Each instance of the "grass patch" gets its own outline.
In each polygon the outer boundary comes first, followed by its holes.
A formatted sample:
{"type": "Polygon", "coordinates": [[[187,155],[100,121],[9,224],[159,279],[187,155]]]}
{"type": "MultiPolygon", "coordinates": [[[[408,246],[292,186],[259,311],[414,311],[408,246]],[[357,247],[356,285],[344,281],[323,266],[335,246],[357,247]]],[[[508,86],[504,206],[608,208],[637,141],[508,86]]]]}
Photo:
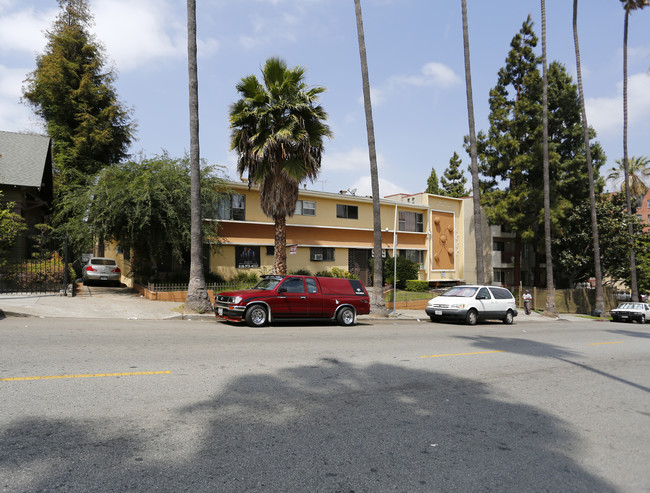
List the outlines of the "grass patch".
{"type": "Polygon", "coordinates": [[[421,300],[429,300],[434,296],[428,292],[417,292],[398,290],[396,296],[394,292],[392,291],[387,292],[385,296],[385,302],[391,302],[395,301],[400,302],[404,301],[421,300]]]}

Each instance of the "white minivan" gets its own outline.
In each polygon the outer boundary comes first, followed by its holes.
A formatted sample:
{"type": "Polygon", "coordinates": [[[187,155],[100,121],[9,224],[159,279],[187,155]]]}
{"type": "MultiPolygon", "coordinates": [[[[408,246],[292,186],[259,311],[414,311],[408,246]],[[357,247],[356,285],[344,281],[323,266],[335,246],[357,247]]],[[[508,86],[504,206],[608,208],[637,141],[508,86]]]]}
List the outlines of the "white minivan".
{"type": "Polygon", "coordinates": [[[494,286],[462,285],[453,287],[429,301],[425,310],[432,321],[439,321],[443,319],[461,320],[470,325],[474,325],[480,320],[496,319],[502,321],[506,324],[512,324],[517,312],[515,299],[511,292],[506,288],[494,286]]]}

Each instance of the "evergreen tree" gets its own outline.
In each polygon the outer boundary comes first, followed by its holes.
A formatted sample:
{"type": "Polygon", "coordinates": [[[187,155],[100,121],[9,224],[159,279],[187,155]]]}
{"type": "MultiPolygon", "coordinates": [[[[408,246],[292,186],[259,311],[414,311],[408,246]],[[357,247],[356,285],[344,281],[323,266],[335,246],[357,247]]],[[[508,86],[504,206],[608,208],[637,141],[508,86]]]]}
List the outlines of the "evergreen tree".
{"type": "Polygon", "coordinates": [[[439,185],[437,174],[434,167],[432,167],[431,173],[427,181],[427,187],[424,193],[428,193],[438,195],[444,195],[439,185]]]}
{"type": "Polygon", "coordinates": [[[441,184],[444,190],[444,195],[458,198],[467,196],[468,194],[465,187],[467,180],[460,168],[462,161],[455,151],[449,162],[449,166],[445,171],[441,180],[441,184]]]}
{"type": "MultiPolygon", "coordinates": [[[[490,127],[487,134],[479,134],[479,152],[481,163],[483,199],[489,223],[504,225],[516,234],[517,240],[533,243],[540,253],[544,252],[544,209],[542,97],[543,93],[542,79],[538,67],[541,61],[534,53],[537,40],[529,17],[511,43],[511,49],[506,60],[506,66],[500,69],[496,86],[490,92],[490,127]]],[[[576,86],[562,64],[553,61],[548,67],[548,113],[550,218],[552,231],[556,233],[571,212],[574,205],[589,200],[589,183],[585,162],[585,147],[580,103],[576,86]]],[[[591,150],[598,191],[602,190],[603,184],[598,172],[604,161],[604,153],[596,142],[591,146],[591,150]]],[[[518,283],[519,250],[516,246],[515,261],[515,282],[518,283]]]]}
{"type": "Polygon", "coordinates": [[[55,171],[55,183],[58,199],[69,188],[85,183],[104,166],[116,163],[127,157],[127,151],[134,136],[135,125],[131,118],[130,110],[119,102],[113,84],[116,78],[115,73],[106,67],[106,61],[102,47],[89,32],[93,19],[86,0],[59,0],[60,11],[50,30],[45,32],[47,43],[44,53],[37,56],[36,69],[27,76],[26,85],[23,90],[23,100],[32,107],[36,114],[43,119],[54,144],[53,160],[55,171]]]}

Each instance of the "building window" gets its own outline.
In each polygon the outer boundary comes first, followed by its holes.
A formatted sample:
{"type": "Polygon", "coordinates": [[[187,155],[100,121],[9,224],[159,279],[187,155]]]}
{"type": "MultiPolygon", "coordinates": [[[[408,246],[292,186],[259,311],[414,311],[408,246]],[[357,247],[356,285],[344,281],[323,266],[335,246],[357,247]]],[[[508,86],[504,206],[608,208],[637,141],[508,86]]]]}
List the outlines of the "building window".
{"type": "Polygon", "coordinates": [[[419,232],[423,232],[423,214],[414,212],[400,211],[399,214],[399,230],[402,231],[419,232]]]}
{"type": "Polygon", "coordinates": [[[398,250],[398,256],[401,257],[406,258],[411,261],[419,265],[420,266],[420,270],[424,270],[424,251],[420,250],[398,250]]]}
{"type": "Polygon", "coordinates": [[[496,251],[501,251],[501,252],[505,251],[505,242],[501,241],[493,241],[493,251],[498,252],[496,251]]]}
{"type": "Polygon", "coordinates": [[[217,206],[217,219],[226,220],[238,220],[245,221],[245,196],[241,194],[233,194],[231,195],[222,197],[217,206]]]}
{"type": "Polygon", "coordinates": [[[312,247],[310,250],[310,261],[334,261],[334,249],[330,248],[312,247]]]}
{"type": "Polygon", "coordinates": [[[269,256],[274,256],[274,246],[267,246],[266,249],[266,255],[269,256]]]}
{"type": "Polygon", "coordinates": [[[337,217],[339,218],[358,219],[358,207],[356,206],[340,204],[337,204],[336,209],[337,207],[337,217]]]}
{"type": "Polygon", "coordinates": [[[647,200],[647,205],[646,207],[650,209],[650,199],[647,200]]]}
{"type": "Polygon", "coordinates": [[[312,201],[298,200],[296,206],[295,214],[297,215],[316,216],[316,203],[312,201]]]}

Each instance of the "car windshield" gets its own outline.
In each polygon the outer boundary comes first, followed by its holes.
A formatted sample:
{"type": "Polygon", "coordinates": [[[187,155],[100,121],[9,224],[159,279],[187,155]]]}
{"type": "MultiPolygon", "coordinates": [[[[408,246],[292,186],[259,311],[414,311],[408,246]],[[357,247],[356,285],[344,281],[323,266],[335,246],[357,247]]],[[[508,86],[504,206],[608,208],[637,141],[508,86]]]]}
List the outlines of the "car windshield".
{"type": "Polygon", "coordinates": [[[643,310],[643,304],[639,303],[634,303],[626,302],[628,303],[623,303],[619,305],[618,309],[634,309],[643,310]]]}
{"type": "Polygon", "coordinates": [[[265,276],[253,289],[264,290],[272,290],[282,281],[283,277],[279,276],[265,276]]]}
{"type": "Polygon", "coordinates": [[[114,259],[104,258],[92,258],[90,262],[93,265],[116,265],[116,261],[114,259]]]}
{"type": "Polygon", "coordinates": [[[476,287],[457,286],[450,289],[444,292],[441,296],[450,297],[472,297],[476,292],[478,288],[476,287]]]}

